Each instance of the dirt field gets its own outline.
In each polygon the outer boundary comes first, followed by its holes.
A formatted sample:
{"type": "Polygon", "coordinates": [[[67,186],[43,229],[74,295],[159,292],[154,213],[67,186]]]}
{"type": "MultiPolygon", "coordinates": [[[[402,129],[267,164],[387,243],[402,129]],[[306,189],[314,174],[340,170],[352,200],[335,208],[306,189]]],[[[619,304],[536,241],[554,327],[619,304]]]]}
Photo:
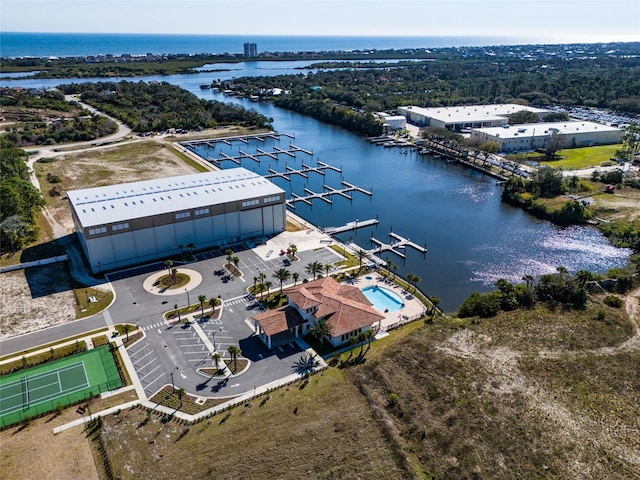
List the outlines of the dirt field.
{"type": "MultiPolygon", "coordinates": [[[[33,420],[26,426],[19,425],[0,432],[0,480],[99,480],[90,444],[83,426],[78,426],[54,435],[52,428],[82,418],[76,407],[71,407],[58,414],[54,412],[38,419],[33,420]]],[[[126,392],[107,399],[93,399],[90,407],[91,411],[96,411],[136,399],[135,392],[126,392]]]]}
{"type": "Polygon", "coordinates": [[[45,162],[34,161],[33,167],[47,204],[42,215],[51,228],[43,228],[39,244],[3,260],[3,264],[11,264],[68,253],[72,259],[69,265],[61,264],[2,274],[3,294],[0,300],[0,340],[6,338],[76,319],[76,302],[69,273],[70,269],[75,279],[82,283],[85,272],[81,253],[73,242],[74,227],[66,195],[66,190],[71,190],[171,176],[183,175],[204,171],[206,167],[175,147],[173,141],[200,138],[209,138],[253,133],[239,127],[231,127],[227,129],[217,129],[179,137],[159,137],[143,140],[137,138],[115,145],[81,148],[51,150],[43,149],[30,160],[45,159],[45,162]],[[58,176],[62,181],[54,184],[47,182],[48,173],[58,176]],[[55,186],[63,193],[59,196],[52,196],[49,192],[55,186]]]}

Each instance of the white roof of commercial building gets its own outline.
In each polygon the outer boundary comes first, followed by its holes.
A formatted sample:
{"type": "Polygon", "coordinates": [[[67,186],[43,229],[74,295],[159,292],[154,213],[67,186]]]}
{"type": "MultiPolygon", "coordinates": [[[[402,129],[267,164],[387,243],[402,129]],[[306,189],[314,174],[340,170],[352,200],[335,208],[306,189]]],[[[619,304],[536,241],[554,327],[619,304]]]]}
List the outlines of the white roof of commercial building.
{"type": "Polygon", "coordinates": [[[565,135],[583,133],[622,131],[618,128],[592,122],[579,121],[567,122],[539,123],[512,125],[501,127],[496,127],[474,128],[474,131],[482,132],[492,136],[496,136],[502,139],[507,139],[521,137],[537,137],[549,135],[550,129],[555,128],[559,133],[565,135]]]}
{"type": "Polygon", "coordinates": [[[283,194],[283,190],[268,180],[257,174],[243,168],[234,168],[225,170],[171,177],[85,189],[68,191],[67,195],[81,223],[85,227],[112,223],[162,214],[187,210],[212,205],[269,195],[283,194]]]}
{"type": "Polygon", "coordinates": [[[505,119],[512,114],[524,110],[529,111],[537,114],[550,112],[548,110],[515,104],[492,104],[490,105],[480,105],[445,107],[436,107],[426,108],[413,106],[400,108],[410,110],[417,113],[422,116],[439,120],[445,123],[465,123],[472,122],[493,121],[505,119]]]}

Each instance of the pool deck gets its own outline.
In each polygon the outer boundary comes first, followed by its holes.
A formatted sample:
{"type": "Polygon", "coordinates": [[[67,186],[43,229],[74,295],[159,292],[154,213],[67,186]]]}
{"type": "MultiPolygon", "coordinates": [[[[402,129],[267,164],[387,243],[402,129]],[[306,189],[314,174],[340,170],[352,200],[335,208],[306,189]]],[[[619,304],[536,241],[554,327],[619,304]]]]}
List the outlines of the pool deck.
{"type": "Polygon", "coordinates": [[[371,286],[377,286],[388,289],[396,294],[403,299],[405,305],[401,309],[386,313],[380,312],[385,317],[381,322],[380,327],[380,332],[384,332],[408,322],[424,312],[426,308],[414,295],[408,292],[398,285],[386,279],[377,273],[372,273],[365,276],[358,277],[350,283],[357,286],[361,289],[371,286]]]}

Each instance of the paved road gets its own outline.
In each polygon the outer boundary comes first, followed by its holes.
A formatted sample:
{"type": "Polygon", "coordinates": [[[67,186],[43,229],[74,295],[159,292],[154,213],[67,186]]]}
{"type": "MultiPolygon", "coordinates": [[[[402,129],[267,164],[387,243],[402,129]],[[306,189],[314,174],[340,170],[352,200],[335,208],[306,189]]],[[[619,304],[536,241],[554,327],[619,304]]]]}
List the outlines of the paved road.
{"type": "MultiPolygon", "coordinates": [[[[109,309],[91,318],[76,321],[5,340],[0,343],[0,353],[4,355],[18,352],[46,343],[117,323],[131,323],[139,326],[145,333],[145,338],[130,347],[128,351],[147,395],[151,395],[164,385],[173,383],[191,393],[207,396],[234,396],[288,375],[294,371],[296,362],[303,354],[297,345],[288,345],[270,352],[254,334],[250,318],[259,308],[254,299],[246,291],[261,271],[265,273],[275,289],[279,288],[279,282],[271,276],[275,270],[284,266],[291,272],[299,272],[301,280],[309,277],[303,270],[310,261],[320,261],[323,265],[340,259],[339,255],[327,248],[298,252],[299,261],[286,265],[284,259],[276,254],[275,258],[264,260],[246,245],[237,247],[235,255],[240,259],[239,266],[244,278],[227,279],[223,272],[223,265],[226,261],[225,254],[217,249],[196,254],[198,260],[183,265],[202,274],[202,283],[189,291],[179,291],[174,295],[156,295],[144,290],[143,283],[148,276],[166,268],[163,262],[114,273],[108,276],[115,293],[115,299],[109,309]],[[244,373],[225,382],[210,378],[197,373],[197,368],[213,366],[210,353],[192,325],[167,325],[162,314],[178,305],[197,304],[199,295],[205,295],[207,299],[220,295],[224,303],[221,319],[202,322],[201,327],[210,341],[216,345],[223,358],[230,358],[227,350],[230,345],[240,346],[243,357],[251,360],[250,368],[244,373]]],[[[181,264],[175,261],[175,266],[180,269],[181,264]]]]}

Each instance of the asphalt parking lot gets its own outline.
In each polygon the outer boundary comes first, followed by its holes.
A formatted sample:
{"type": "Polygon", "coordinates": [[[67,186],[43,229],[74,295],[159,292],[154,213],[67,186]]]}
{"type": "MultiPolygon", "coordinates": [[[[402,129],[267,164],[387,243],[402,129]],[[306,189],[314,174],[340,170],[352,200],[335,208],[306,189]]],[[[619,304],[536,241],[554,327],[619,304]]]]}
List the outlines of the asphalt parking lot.
{"type": "Polygon", "coordinates": [[[229,397],[241,394],[289,375],[295,371],[295,363],[304,355],[302,350],[295,342],[269,351],[254,333],[253,324],[249,318],[261,308],[246,290],[262,272],[272,284],[272,290],[280,288],[279,282],[272,277],[273,272],[282,267],[300,274],[299,282],[308,277],[304,267],[311,261],[318,261],[324,265],[338,261],[341,257],[327,247],[297,253],[299,260],[291,263],[276,253],[270,258],[264,259],[243,245],[235,248],[234,253],[240,260],[238,267],[244,276],[231,279],[223,272],[227,254],[219,250],[196,253],[196,261],[181,265],[178,261],[174,264],[178,269],[182,266],[202,274],[202,283],[188,291],[177,291],[172,295],[155,295],[143,289],[143,282],[150,275],[166,268],[163,262],[109,275],[117,299],[109,309],[109,314],[115,323],[128,322],[135,324],[144,331],[144,337],[127,350],[146,395],[150,397],[165,385],[173,385],[190,393],[205,397],[229,397]],[[219,319],[210,318],[199,322],[197,327],[191,324],[169,324],[164,320],[163,313],[175,307],[198,303],[199,294],[209,298],[220,296],[225,304],[219,319]],[[248,369],[227,379],[212,378],[197,372],[198,368],[207,368],[213,365],[210,350],[196,328],[200,327],[208,342],[214,345],[223,358],[230,359],[227,349],[232,345],[240,347],[242,357],[250,361],[248,369]]]}

